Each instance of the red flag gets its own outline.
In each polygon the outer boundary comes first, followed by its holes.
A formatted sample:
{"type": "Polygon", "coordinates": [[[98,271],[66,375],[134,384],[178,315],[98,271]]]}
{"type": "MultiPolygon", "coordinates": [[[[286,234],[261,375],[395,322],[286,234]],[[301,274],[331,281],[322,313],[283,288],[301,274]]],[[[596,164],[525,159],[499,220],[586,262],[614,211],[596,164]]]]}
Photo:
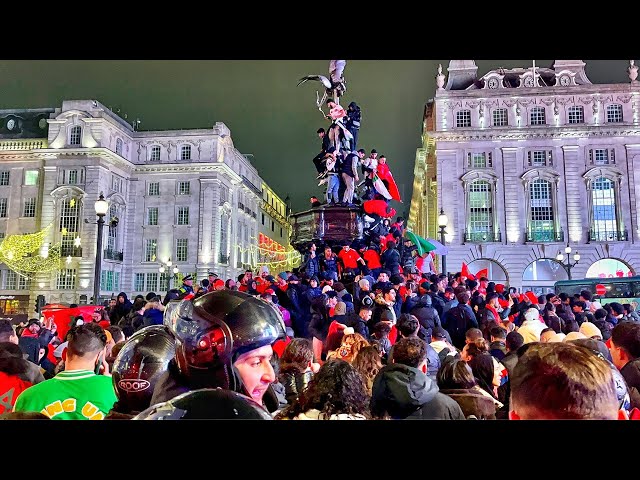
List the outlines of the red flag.
{"type": "Polygon", "coordinates": [[[475,274],[475,278],[478,279],[482,278],[483,277],[488,277],[488,269],[486,268],[479,271],[475,274]]]}
{"type": "Polygon", "coordinates": [[[461,275],[461,276],[471,280],[475,280],[475,276],[469,272],[469,270],[467,264],[464,262],[462,262],[461,275]]]}
{"type": "Polygon", "coordinates": [[[536,295],[531,291],[527,291],[525,294],[526,296],[533,305],[538,305],[538,299],[536,295]]]}

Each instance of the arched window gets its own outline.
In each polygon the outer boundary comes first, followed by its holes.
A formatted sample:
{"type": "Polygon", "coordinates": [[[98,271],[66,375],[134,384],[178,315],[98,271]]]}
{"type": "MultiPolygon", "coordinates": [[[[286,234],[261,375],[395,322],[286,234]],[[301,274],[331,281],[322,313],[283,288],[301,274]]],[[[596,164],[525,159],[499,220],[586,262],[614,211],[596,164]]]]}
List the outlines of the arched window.
{"type": "Polygon", "coordinates": [[[464,241],[475,242],[493,241],[493,212],[491,184],[485,180],[477,180],[470,183],[468,187],[468,211],[467,215],[468,221],[468,230],[464,241]]]}
{"type": "Polygon", "coordinates": [[[159,162],[160,160],[160,146],[152,146],[150,152],[150,154],[149,161],[154,162],[159,162]]]}
{"type": "Polygon", "coordinates": [[[530,125],[546,125],[545,107],[532,107],[530,114],[530,125]]]}
{"type": "Polygon", "coordinates": [[[228,243],[230,216],[226,211],[223,211],[221,218],[220,238],[219,249],[219,262],[223,264],[228,264],[229,260],[228,243]]]}
{"type": "Polygon", "coordinates": [[[571,106],[568,110],[568,124],[575,124],[584,123],[584,110],[583,106],[571,106]]]}
{"type": "Polygon", "coordinates": [[[633,276],[634,272],[629,267],[629,266],[617,259],[613,258],[606,258],[597,261],[592,264],[587,271],[585,278],[617,278],[633,276]]]}
{"type": "Polygon", "coordinates": [[[70,131],[69,144],[71,146],[80,146],[81,144],[81,136],[82,130],[80,126],[73,126],[70,131]]]}
{"type": "Polygon", "coordinates": [[[616,210],[615,182],[605,177],[599,177],[591,182],[592,218],[592,225],[590,239],[596,241],[607,241],[618,240],[619,235],[616,210]]]}
{"type": "Polygon", "coordinates": [[[607,123],[619,123],[623,121],[623,116],[622,105],[618,104],[611,104],[613,105],[608,105],[606,110],[607,114],[607,123]]]}
{"type": "Polygon", "coordinates": [[[116,154],[121,155],[122,155],[123,145],[122,139],[118,138],[116,140],[116,154]]]}
{"type": "Polygon", "coordinates": [[[112,220],[116,217],[118,217],[118,206],[112,202],[109,208],[109,215],[107,221],[109,225],[108,229],[107,244],[107,249],[108,253],[105,257],[110,258],[109,254],[115,254],[117,245],[118,227],[113,225],[112,220]]]}
{"type": "Polygon", "coordinates": [[[191,146],[189,145],[183,145],[181,148],[181,160],[190,160],[191,158],[191,146]]]}
{"type": "Polygon", "coordinates": [[[529,204],[530,208],[529,227],[529,241],[540,242],[551,242],[556,240],[554,212],[552,193],[552,186],[550,182],[540,178],[529,182],[529,204]]]}

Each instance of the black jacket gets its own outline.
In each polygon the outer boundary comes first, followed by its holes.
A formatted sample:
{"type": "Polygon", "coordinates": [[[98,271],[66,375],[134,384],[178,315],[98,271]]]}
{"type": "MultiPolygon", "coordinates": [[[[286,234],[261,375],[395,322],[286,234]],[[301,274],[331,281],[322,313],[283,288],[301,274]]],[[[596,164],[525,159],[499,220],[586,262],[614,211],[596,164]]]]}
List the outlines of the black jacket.
{"type": "Polygon", "coordinates": [[[456,419],[466,419],[459,405],[454,400],[439,392],[436,383],[426,376],[421,370],[401,364],[396,363],[383,367],[375,378],[372,389],[371,412],[376,417],[387,415],[394,419],[439,419],[443,420],[456,419]]]}
{"type": "Polygon", "coordinates": [[[640,357],[627,363],[620,371],[627,385],[631,402],[631,408],[635,407],[640,408],[640,357]]]}
{"type": "Polygon", "coordinates": [[[420,338],[430,343],[432,331],[434,327],[441,326],[440,318],[437,311],[431,305],[431,298],[427,296],[423,296],[419,301],[418,305],[410,311],[410,314],[415,316],[419,321],[421,328],[421,333],[419,333],[420,338]]]}
{"type": "Polygon", "coordinates": [[[399,252],[395,249],[387,249],[381,256],[381,262],[384,268],[390,271],[392,275],[399,273],[400,257],[399,252]]]}
{"type": "Polygon", "coordinates": [[[286,399],[289,405],[291,404],[297,399],[299,395],[307,386],[313,375],[309,370],[308,372],[298,373],[289,372],[281,373],[279,376],[280,383],[284,386],[286,399]]]}

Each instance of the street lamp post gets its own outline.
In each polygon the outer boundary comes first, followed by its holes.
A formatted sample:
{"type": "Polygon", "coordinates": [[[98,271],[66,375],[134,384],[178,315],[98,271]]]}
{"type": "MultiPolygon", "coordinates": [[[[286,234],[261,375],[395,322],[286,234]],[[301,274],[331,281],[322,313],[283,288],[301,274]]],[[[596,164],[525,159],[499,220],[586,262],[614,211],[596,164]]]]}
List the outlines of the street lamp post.
{"type": "MultiPolygon", "coordinates": [[[[445,235],[446,233],[445,229],[448,223],[448,218],[444,212],[442,208],[438,217],[438,225],[440,229],[440,242],[445,246],[445,235]]],[[[442,273],[447,274],[446,254],[441,255],[442,261],[442,273]]]]}
{"type": "Polygon", "coordinates": [[[573,256],[574,261],[572,264],[570,260],[570,256],[572,249],[568,244],[564,249],[566,256],[567,261],[568,262],[564,263],[564,257],[563,253],[559,249],[556,259],[565,269],[567,271],[568,279],[570,280],[572,279],[571,270],[580,260],[580,254],[576,251],[573,256]]]}
{"type": "Polygon", "coordinates": [[[171,270],[173,273],[173,275],[166,275],[167,281],[167,287],[166,291],[168,292],[170,289],[170,283],[172,278],[178,274],[179,270],[178,266],[176,265],[171,268],[173,264],[169,257],[165,262],[162,262],[159,268],[159,272],[162,274],[171,270]]]}
{"type": "Polygon", "coordinates": [[[94,280],[93,291],[94,305],[99,305],[100,279],[101,272],[102,252],[103,227],[105,223],[104,218],[108,211],[109,205],[101,193],[98,200],[95,203],[95,210],[98,217],[97,224],[98,228],[97,233],[97,245],[95,266],[94,273],[94,280]]]}

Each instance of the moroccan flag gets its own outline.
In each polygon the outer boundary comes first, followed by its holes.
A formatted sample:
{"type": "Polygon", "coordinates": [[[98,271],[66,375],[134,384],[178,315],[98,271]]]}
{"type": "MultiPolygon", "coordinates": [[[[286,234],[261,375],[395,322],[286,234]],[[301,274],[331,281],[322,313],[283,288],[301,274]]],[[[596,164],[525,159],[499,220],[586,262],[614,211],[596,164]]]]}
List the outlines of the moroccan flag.
{"type": "Polygon", "coordinates": [[[475,280],[475,276],[469,272],[469,270],[467,265],[464,261],[462,264],[461,272],[461,276],[466,277],[466,278],[471,280],[475,280]]]}
{"type": "Polygon", "coordinates": [[[475,274],[475,278],[478,279],[482,278],[483,277],[488,277],[488,269],[486,268],[479,271],[475,274]]]}

